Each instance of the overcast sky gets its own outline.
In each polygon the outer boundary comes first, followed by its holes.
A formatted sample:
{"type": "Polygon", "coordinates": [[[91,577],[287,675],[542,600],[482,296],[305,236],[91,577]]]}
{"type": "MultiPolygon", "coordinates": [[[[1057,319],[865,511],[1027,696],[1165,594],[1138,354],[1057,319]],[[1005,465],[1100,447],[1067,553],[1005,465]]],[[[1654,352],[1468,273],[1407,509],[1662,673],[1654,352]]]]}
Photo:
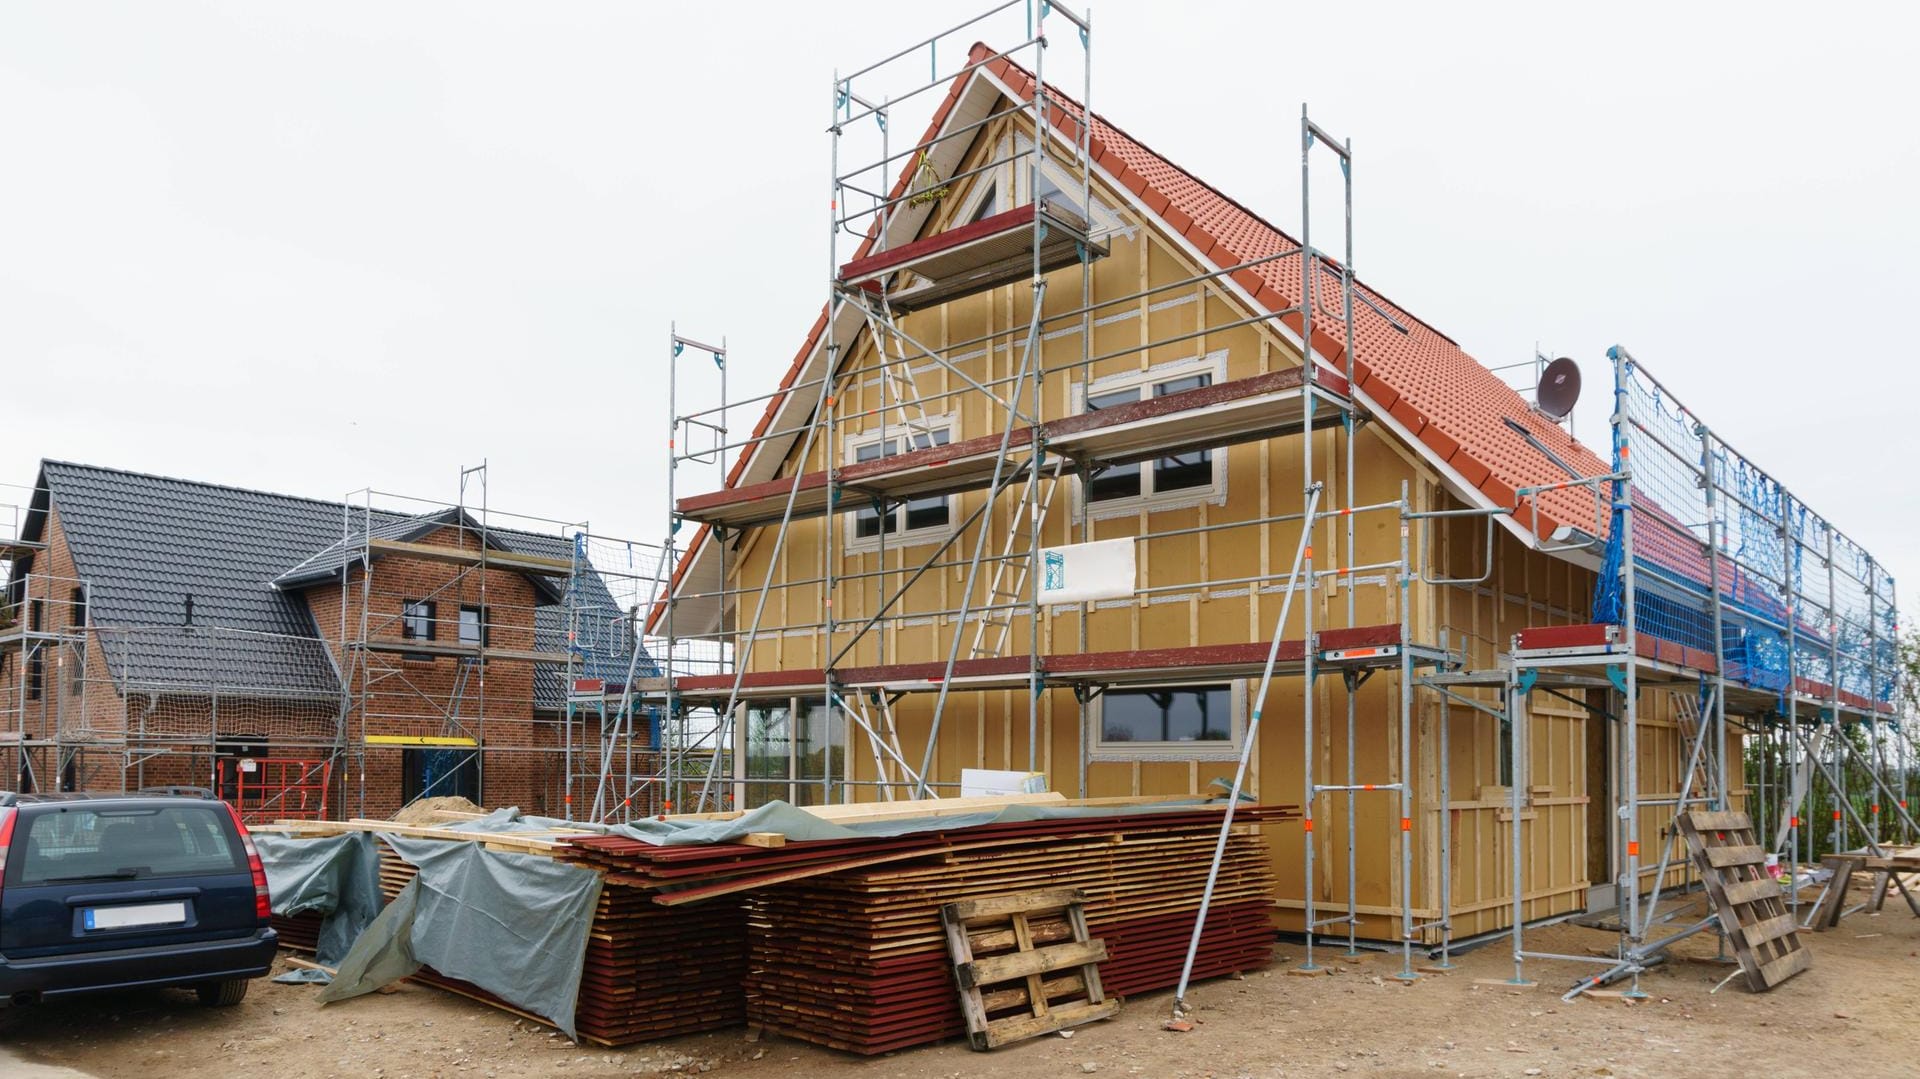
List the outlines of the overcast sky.
{"type": "MultiPolygon", "coordinates": [[[[367,487],[452,500],[460,466],[490,461],[491,504],[655,541],[664,529],[665,343],[670,320],[696,338],[728,338],[735,392],[764,392],[789,361],[824,297],[830,79],[975,12],[973,4],[317,2],[299,4],[5,0],[0,28],[0,478],[28,484],[43,455],[329,498],[367,487]]],[[[1298,228],[1298,105],[1355,145],[1357,268],[1370,282],[1490,364],[1528,360],[1535,346],[1581,360],[1589,380],[1580,433],[1603,443],[1607,345],[1623,343],[1716,429],[1894,569],[1907,608],[1920,601],[1920,431],[1912,317],[1920,287],[1920,81],[1912,61],[1915,9],[1744,4],[1176,4],[1105,0],[1095,5],[1094,106],[1128,131],[1290,231],[1298,228]]],[[[1057,25],[1054,58],[1075,51],[1057,25]]]]}

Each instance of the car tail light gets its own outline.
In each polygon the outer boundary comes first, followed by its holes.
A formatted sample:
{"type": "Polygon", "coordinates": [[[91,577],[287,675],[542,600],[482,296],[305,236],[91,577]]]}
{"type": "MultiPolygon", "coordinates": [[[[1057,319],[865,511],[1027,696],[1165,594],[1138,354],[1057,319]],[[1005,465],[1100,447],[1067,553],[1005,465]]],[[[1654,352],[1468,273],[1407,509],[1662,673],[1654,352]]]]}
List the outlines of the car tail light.
{"type": "Polygon", "coordinates": [[[223,803],[227,809],[245,851],[255,890],[255,907],[257,919],[262,923],[269,921],[271,916],[271,902],[270,893],[262,861],[237,809],[230,803],[223,803]]]}
{"type": "Polygon", "coordinates": [[[0,887],[4,887],[4,879],[8,853],[18,817],[18,811],[12,809],[0,810],[0,887]]]}

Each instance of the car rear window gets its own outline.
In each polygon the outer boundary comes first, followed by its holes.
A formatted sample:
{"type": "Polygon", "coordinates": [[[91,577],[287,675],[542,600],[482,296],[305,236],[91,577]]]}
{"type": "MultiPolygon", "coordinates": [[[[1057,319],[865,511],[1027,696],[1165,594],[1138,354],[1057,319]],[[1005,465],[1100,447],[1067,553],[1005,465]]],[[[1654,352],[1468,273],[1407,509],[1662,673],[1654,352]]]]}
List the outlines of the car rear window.
{"type": "Polygon", "coordinates": [[[207,804],[130,809],[102,809],[77,806],[56,811],[21,815],[26,837],[15,836],[14,849],[22,855],[17,883],[30,884],[102,879],[144,879],[246,871],[221,810],[207,804]]]}

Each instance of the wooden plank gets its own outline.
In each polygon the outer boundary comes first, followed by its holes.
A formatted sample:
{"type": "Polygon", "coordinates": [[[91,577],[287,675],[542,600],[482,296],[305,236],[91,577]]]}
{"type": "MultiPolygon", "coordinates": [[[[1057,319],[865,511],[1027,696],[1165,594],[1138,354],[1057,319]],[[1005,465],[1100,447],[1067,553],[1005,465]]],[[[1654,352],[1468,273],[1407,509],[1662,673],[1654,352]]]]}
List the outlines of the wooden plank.
{"type": "MultiPolygon", "coordinates": [[[[1022,985],[980,993],[980,999],[985,1011],[992,1012],[1029,1004],[1029,990],[1022,985]]],[[[1049,1000],[1075,994],[1084,994],[1087,989],[1086,979],[1078,972],[1044,980],[1042,986],[1042,993],[1049,1000]]]]}
{"type": "MultiPolygon", "coordinates": [[[[959,996],[963,1014],[975,1048],[987,1048],[983,1041],[988,1023],[987,1015],[981,994],[976,987],[962,986],[959,996]]],[[[955,919],[945,917],[943,912],[943,924],[947,937],[950,953],[957,965],[972,962],[972,951],[963,925],[955,919]]]]}
{"type": "Polygon", "coordinates": [[[1023,1017],[999,1021],[990,1025],[987,1032],[987,1046],[991,1048],[1059,1030],[1086,1024],[1110,1017],[1118,1012],[1121,1003],[1116,998],[1099,1002],[1088,1002],[1055,1009],[1043,1016],[1023,1017]]]}
{"type": "Polygon", "coordinates": [[[993,984],[1033,974],[1106,961],[1107,954],[1104,942],[1096,941],[1075,942],[976,960],[956,967],[956,972],[963,986],[974,987],[993,984]]]}
{"type": "Polygon", "coordinates": [[[950,915],[963,923],[992,918],[1003,918],[1014,914],[1063,909],[1076,902],[1084,902],[1085,894],[1077,889],[1055,889],[997,896],[948,904],[946,908],[950,915]]]}
{"type": "Polygon", "coordinates": [[[1749,865],[1764,865],[1765,853],[1756,845],[1740,845],[1738,846],[1711,846],[1706,849],[1707,863],[1717,869],[1749,865]]]}
{"type": "Polygon", "coordinates": [[[1691,815],[1695,827],[1705,831],[1722,831],[1748,829],[1752,827],[1748,814],[1737,812],[1721,812],[1701,810],[1692,810],[1691,815]]]}
{"type": "Polygon", "coordinates": [[[1745,946],[1756,949],[1759,945],[1789,936],[1797,931],[1797,924],[1791,914],[1781,914],[1756,922],[1745,927],[1743,934],[1745,946]]]}
{"type": "Polygon", "coordinates": [[[1761,965],[1759,969],[1759,976],[1762,984],[1759,988],[1770,988],[1807,969],[1810,965],[1810,954],[1805,947],[1796,947],[1793,951],[1761,965]]]}
{"type": "Polygon", "coordinates": [[[1850,885],[1852,874],[1857,871],[1862,859],[1857,856],[1843,855],[1829,855],[1822,858],[1822,866],[1831,871],[1832,875],[1817,904],[1810,923],[1815,932],[1824,931],[1837,925],[1844,910],[1846,894],[1850,885]]]}
{"type": "Polygon", "coordinates": [[[1756,880],[1725,883],[1724,890],[1726,902],[1738,906],[1766,899],[1779,899],[1782,895],[1782,890],[1777,880],[1769,877],[1756,880]]]}

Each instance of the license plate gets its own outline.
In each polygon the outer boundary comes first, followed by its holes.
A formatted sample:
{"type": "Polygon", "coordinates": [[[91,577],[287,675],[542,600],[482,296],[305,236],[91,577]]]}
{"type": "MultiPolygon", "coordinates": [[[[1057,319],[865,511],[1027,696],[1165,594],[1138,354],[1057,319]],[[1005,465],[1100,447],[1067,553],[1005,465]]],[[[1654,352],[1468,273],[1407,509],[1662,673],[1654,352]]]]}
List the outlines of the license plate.
{"type": "Polygon", "coordinates": [[[183,900],[171,902],[98,908],[84,908],[83,913],[84,928],[89,931],[132,927],[180,924],[186,922],[186,906],[183,900]]]}

